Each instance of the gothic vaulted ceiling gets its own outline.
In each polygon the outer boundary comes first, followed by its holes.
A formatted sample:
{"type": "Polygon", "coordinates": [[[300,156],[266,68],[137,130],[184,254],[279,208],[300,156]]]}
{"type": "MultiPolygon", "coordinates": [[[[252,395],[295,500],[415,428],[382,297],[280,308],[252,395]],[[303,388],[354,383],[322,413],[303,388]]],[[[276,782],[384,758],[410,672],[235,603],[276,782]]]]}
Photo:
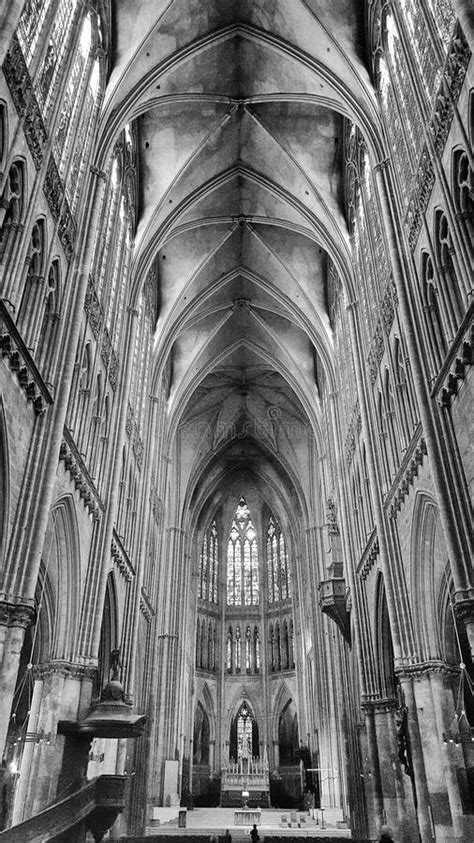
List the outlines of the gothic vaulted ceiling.
{"type": "Polygon", "coordinates": [[[125,123],[137,120],[140,161],[140,212],[135,244],[135,277],[140,281],[155,261],[159,287],[159,314],[156,336],[156,368],[171,373],[168,407],[171,430],[187,429],[188,481],[207,464],[210,474],[214,456],[225,453],[232,464],[256,463],[255,442],[261,447],[264,461],[273,453],[288,473],[303,482],[307,471],[307,448],[299,448],[295,430],[317,434],[319,403],[316,372],[320,365],[331,371],[332,341],[327,310],[326,283],[328,256],[335,262],[342,277],[350,271],[349,238],[343,210],[343,126],[346,116],[367,130],[376,123],[375,99],[364,60],[363,3],[357,0],[130,0],[116,4],[115,56],[102,118],[103,155],[125,123]]]}

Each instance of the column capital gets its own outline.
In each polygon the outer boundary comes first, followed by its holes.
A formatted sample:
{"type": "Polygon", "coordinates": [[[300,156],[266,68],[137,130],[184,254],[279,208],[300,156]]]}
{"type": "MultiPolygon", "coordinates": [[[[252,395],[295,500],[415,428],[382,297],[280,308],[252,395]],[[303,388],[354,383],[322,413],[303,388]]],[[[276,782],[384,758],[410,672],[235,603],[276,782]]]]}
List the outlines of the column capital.
{"type": "Polygon", "coordinates": [[[27,598],[4,594],[0,596],[0,626],[27,628],[34,623],[36,616],[36,608],[33,600],[27,598]]]}
{"type": "Polygon", "coordinates": [[[453,607],[456,618],[457,618],[463,621],[474,621],[474,594],[472,594],[472,589],[465,591],[456,591],[454,595],[453,607]]]}
{"type": "Polygon", "coordinates": [[[395,673],[400,681],[415,679],[419,679],[425,677],[429,678],[435,675],[445,677],[458,675],[460,671],[459,666],[450,664],[440,660],[428,660],[430,661],[421,662],[409,665],[404,665],[399,667],[395,667],[395,673]]]}
{"type": "Polygon", "coordinates": [[[395,698],[378,698],[374,699],[361,699],[361,707],[364,712],[368,714],[371,713],[384,713],[395,712],[399,707],[399,701],[395,698]]]}
{"type": "Polygon", "coordinates": [[[32,672],[35,680],[43,680],[47,677],[55,674],[60,676],[77,679],[94,679],[98,670],[97,666],[70,662],[60,659],[54,659],[49,661],[33,665],[32,672]]]}

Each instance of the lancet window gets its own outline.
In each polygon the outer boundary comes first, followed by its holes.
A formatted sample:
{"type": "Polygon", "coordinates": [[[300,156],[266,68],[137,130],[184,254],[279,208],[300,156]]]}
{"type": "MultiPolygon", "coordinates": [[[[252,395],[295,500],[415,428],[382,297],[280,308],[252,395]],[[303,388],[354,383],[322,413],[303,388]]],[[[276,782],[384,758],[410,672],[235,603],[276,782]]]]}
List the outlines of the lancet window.
{"type": "Polygon", "coordinates": [[[379,65],[382,106],[398,171],[400,175],[400,185],[404,201],[407,205],[412,188],[413,178],[421,152],[423,141],[423,129],[420,113],[413,92],[397,25],[393,15],[389,12],[385,19],[385,49],[379,65]]]}
{"type": "Polygon", "coordinates": [[[18,322],[23,332],[24,337],[30,347],[34,346],[38,339],[38,334],[43,315],[43,295],[42,291],[44,267],[46,252],[46,228],[44,218],[39,218],[33,225],[26,265],[26,275],[23,292],[18,315],[18,322]]]}
{"type": "Polygon", "coordinates": [[[92,137],[93,124],[97,111],[100,79],[99,60],[94,58],[98,24],[93,12],[89,12],[84,19],[75,52],[74,58],[62,104],[59,120],[54,139],[53,150],[60,175],[65,181],[67,197],[73,213],[77,206],[85,164],[88,159],[92,137]]]}
{"type": "Polygon", "coordinates": [[[273,516],[270,516],[267,529],[267,565],[268,587],[268,599],[270,603],[283,601],[291,597],[291,589],[287,550],[284,535],[279,524],[273,516]]]}
{"type": "Polygon", "coordinates": [[[256,533],[245,498],[241,496],[233,521],[227,547],[227,605],[257,605],[259,601],[259,581],[258,554],[256,533]]]}
{"type": "Polygon", "coordinates": [[[349,424],[357,400],[355,371],[348,312],[348,302],[334,264],[331,262],[328,269],[328,291],[329,309],[331,326],[334,332],[335,352],[340,364],[338,371],[339,385],[343,415],[343,423],[346,428],[349,424]]]}
{"type": "Polygon", "coordinates": [[[24,207],[24,185],[25,177],[23,161],[15,161],[11,165],[0,201],[0,260],[3,261],[6,255],[8,243],[12,241],[15,233],[18,229],[18,225],[21,221],[24,207]]]}
{"type": "Polygon", "coordinates": [[[218,600],[218,558],[219,546],[217,526],[214,519],[204,537],[200,556],[199,579],[199,584],[198,595],[200,599],[205,600],[211,603],[217,604],[218,600]]]}
{"type": "Polygon", "coordinates": [[[132,379],[129,397],[130,411],[138,432],[142,437],[146,418],[146,399],[148,392],[148,383],[150,367],[151,343],[151,336],[155,319],[152,297],[153,292],[146,283],[140,299],[138,321],[136,333],[132,367],[132,379]]]}
{"type": "Polygon", "coordinates": [[[61,0],[55,14],[46,47],[39,67],[35,89],[39,104],[46,117],[51,109],[63,62],[67,53],[73,32],[73,25],[76,11],[78,4],[77,0],[61,0]]]}
{"type": "Polygon", "coordinates": [[[242,706],[237,719],[237,755],[238,759],[252,757],[253,753],[253,717],[245,702],[242,706]]]}
{"type": "Polygon", "coordinates": [[[19,19],[16,33],[27,65],[30,65],[36,49],[45,21],[46,16],[51,5],[51,0],[27,0],[19,19]]]}
{"type": "Polygon", "coordinates": [[[428,99],[432,105],[441,77],[441,71],[432,38],[425,15],[422,3],[418,0],[401,0],[401,5],[413,48],[428,99]]]}

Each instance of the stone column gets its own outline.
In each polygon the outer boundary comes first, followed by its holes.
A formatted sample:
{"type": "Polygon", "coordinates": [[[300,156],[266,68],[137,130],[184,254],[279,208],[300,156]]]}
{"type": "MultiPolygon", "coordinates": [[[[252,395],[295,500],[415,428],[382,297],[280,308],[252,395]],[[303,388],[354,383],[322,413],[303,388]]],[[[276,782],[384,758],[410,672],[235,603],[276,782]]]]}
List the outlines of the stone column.
{"type": "Polygon", "coordinates": [[[278,740],[274,740],[273,743],[273,763],[274,769],[278,769],[279,767],[280,762],[279,755],[279,744],[278,740]]]}
{"type": "Polygon", "coordinates": [[[174,759],[177,742],[177,732],[180,704],[177,681],[179,675],[181,612],[183,605],[182,582],[182,571],[184,532],[180,527],[169,527],[165,533],[166,541],[162,547],[162,587],[159,595],[153,663],[155,667],[153,691],[156,701],[153,728],[151,738],[153,751],[149,759],[148,781],[150,790],[149,797],[150,803],[160,804],[164,779],[163,774],[165,762],[174,759]]]}
{"type": "MultiPolygon", "coordinates": [[[[455,603],[460,612],[466,610],[465,624],[472,651],[474,655],[474,587],[472,581],[472,567],[470,552],[471,515],[462,480],[456,473],[455,461],[447,459],[445,443],[438,409],[429,392],[412,309],[412,296],[410,287],[413,277],[407,277],[407,267],[412,262],[401,233],[393,196],[392,174],[389,161],[385,160],[374,167],[374,172],[392,269],[398,297],[401,318],[406,337],[415,389],[434,482],[447,549],[449,555],[455,592],[455,603]]],[[[395,657],[399,656],[397,643],[394,639],[395,657]]],[[[387,594],[390,615],[392,620],[389,594],[387,594]]]]}
{"type": "Polygon", "coordinates": [[[407,708],[407,727],[409,740],[414,781],[414,794],[417,804],[417,815],[419,832],[423,841],[430,841],[435,839],[430,811],[430,798],[424,759],[423,749],[418,720],[417,705],[414,692],[412,675],[397,671],[403,699],[407,708]]]}
{"type": "Polygon", "coordinates": [[[0,745],[3,752],[8,731],[12,704],[17,678],[18,666],[25,635],[25,630],[33,623],[35,612],[33,601],[7,600],[3,594],[0,602],[0,745]]]}
{"type": "MultiPolygon", "coordinates": [[[[366,775],[370,777],[371,781],[372,801],[373,805],[372,810],[368,809],[369,821],[371,825],[370,831],[373,836],[377,833],[377,828],[383,819],[383,793],[379,761],[374,714],[374,703],[367,701],[362,703],[362,707],[365,713],[368,765],[368,770],[366,767],[366,775]]],[[[371,796],[366,789],[366,797],[371,796]]]]}
{"type": "Polygon", "coordinates": [[[439,765],[443,771],[452,820],[454,833],[460,839],[465,839],[469,836],[468,817],[463,812],[459,783],[465,770],[464,760],[461,747],[457,747],[444,739],[449,733],[456,715],[452,689],[446,686],[453,671],[445,667],[435,667],[429,675],[438,736],[438,742],[441,752],[430,746],[428,750],[433,756],[428,763],[435,763],[435,756],[441,757],[443,763],[439,765]]]}
{"type": "Polygon", "coordinates": [[[86,774],[88,743],[80,740],[82,756],[75,746],[74,758],[70,758],[71,748],[67,749],[67,739],[57,731],[59,720],[75,721],[80,715],[84,686],[89,696],[93,673],[90,668],[58,660],[33,667],[34,685],[31,707],[21,765],[19,781],[15,799],[13,822],[17,823],[42,811],[64,791],[69,794],[80,788],[86,774]]]}

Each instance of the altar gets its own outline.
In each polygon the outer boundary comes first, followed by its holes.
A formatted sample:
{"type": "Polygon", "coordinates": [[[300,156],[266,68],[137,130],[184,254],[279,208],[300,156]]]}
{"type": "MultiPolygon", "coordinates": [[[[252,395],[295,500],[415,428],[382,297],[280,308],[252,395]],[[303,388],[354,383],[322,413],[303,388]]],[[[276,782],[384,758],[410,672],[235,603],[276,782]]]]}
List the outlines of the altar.
{"type": "Polygon", "coordinates": [[[234,826],[245,826],[260,825],[261,819],[261,811],[258,809],[245,808],[234,810],[234,826]]]}
{"type": "MultiPolygon", "coordinates": [[[[259,807],[270,807],[270,788],[268,764],[256,758],[241,758],[236,763],[230,763],[221,770],[221,807],[235,807],[235,824],[245,825],[249,823],[241,821],[241,815],[246,815],[256,812],[260,821],[259,807]],[[245,804],[241,805],[244,798],[245,804]]],[[[249,819],[250,824],[257,823],[257,819],[249,819]]]]}

